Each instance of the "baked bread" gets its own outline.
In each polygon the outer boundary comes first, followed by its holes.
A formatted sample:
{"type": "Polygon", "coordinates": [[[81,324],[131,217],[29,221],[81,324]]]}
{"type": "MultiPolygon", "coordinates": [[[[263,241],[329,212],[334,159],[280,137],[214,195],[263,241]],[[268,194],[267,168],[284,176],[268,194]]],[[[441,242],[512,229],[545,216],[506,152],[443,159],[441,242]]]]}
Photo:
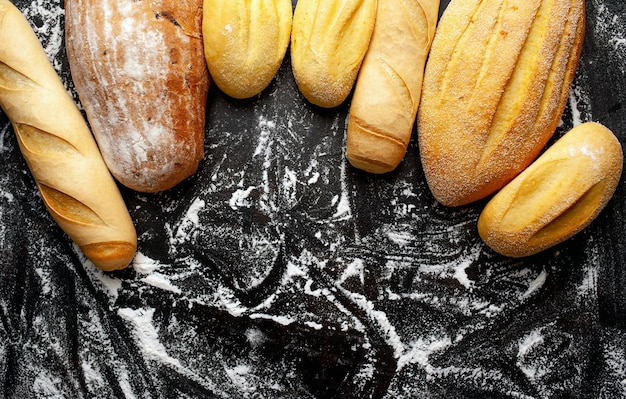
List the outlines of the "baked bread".
{"type": "Polygon", "coordinates": [[[623,151],[620,143],[610,130],[597,123],[588,122],[575,127],[561,138],[525,170],[509,183],[490,200],[481,214],[478,223],[478,232],[486,244],[498,253],[512,257],[522,257],[532,255],[565,241],[589,225],[602,210],[613,195],[620,180],[623,164],[623,151]]]}
{"type": "Polygon", "coordinates": [[[341,105],[352,90],[360,67],[368,47],[375,24],[377,0],[299,0],[295,7],[291,37],[291,60],[294,77],[300,91],[308,101],[320,107],[331,108],[341,105]]]}
{"type": "Polygon", "coordinates": [[[125,268],[135,256],[137,243],[136,232],[122,197],[100,154],[92,135],[81,113],[48,60],[41,44],[28,22],[16,7],[6,0],[0,0],[0,105],[12,123],[19,147],[31,171],[45,205],[53,218],[58,224],[95,265],[107,271],[125,268]]]}
{"type": "Polygon", "coordinates": [[[201,27],[202,13],[202,0],[175,1],[93,0],[66,0],[66,45],[70,68],[77,92],[106,163],[116,179],[129,188],[142,192],[157,192],[171,188],[194,173],[204,153],[204,129],[209,78],[204,56],[201,27]]]}
{"type": "Polygon", "coordinates": [[[206,61],[213,81],[225,94],[238,99],[250,98],[262,92],[272,81],[283,61],[290,39],[292,20],[292,4],[290,0],[265,0],[254,2],[239,0],[204,0],[202,26],[206,61]]]}
{"type": "Polygon", "coordinates": [[[452,0],[439,22],[426,68],[418,120],[418,134],[421,159],[426,179],[435,198],[446,206],[460,206],[483,198],[498,190],[531,163],[554,133],[566,104],[570,87],[576,71],[583,43],[585,24],[585,0],[452,0]]]}
{"type": "Polygon", "coordinates": [[[347,128],[347,141],[346,156],[352,166],[373,173],[384,173],[394,170],[404,157],[413,129],[420,100],[422,81],[425,65],[437,24],[439,0],[378,0],[376,20],[370,44],[358,75],[351,103],[347,128]]]}

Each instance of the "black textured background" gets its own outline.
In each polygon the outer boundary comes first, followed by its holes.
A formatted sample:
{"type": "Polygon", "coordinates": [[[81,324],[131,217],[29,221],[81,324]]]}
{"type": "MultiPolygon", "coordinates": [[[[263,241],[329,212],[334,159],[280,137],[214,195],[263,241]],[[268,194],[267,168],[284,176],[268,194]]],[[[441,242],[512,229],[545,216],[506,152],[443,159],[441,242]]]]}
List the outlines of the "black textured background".
{"type": "MultiPolygon", "coordinates": [[[[485,248],[474,228],[484,202],[452,210],[438,205],[427,190],[414,139],[402,165],[386,176],[370,176],[347,166],[343,152],[348,103],[334,110],[321,110],[308,105],[297,91],[287,57],[276,79],[260,97],[244,102],[229,100],[213,86],[208,101],[205,157],[196,175],[171,191],[151,196],[122,189],[139,235],[139,254],[126,271],[106,274],[91,266],[46,213],[4,113],[0,118],[0,398],[576,398],[626,398],[626,192],[623,178],[612,201],[594,223],[576,237],[539,255],[521,260],[506,259],[485,248]]],[[[569,104],[555,138],[579,121],[600,121],[626,142],[626,4],[621,0],[587,0],[587,34],[582,59],[569,104]]],[[[68,89],[74,95],[62,41],[63,2],[50,0],[14,1],[31,22],[68,89]]]]}

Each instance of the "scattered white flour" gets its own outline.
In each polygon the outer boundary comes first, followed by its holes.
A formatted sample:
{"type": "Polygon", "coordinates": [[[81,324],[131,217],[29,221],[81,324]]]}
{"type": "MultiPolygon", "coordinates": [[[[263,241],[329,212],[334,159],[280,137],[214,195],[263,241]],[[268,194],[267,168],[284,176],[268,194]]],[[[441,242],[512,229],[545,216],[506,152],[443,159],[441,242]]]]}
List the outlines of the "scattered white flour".
{"type": "Polygon", "coordinates": [[[224,367],[225,372],[230,379],[233,384],[238,390],[242,395],[246,395],[256,391],[256,388],[251,384],[249,382],[252,377],[251,373],[252,373],[250,366],[241,364],[243,365],[238,365],[232,368],[224,367]]]}
{"type": "Polygon", "coordinates": [[[188,240],[189,236],[198,231],[201,226],[199,215],[199,212],[203,210],[206,206],[205,200],[196,197],[189,207],[184,218],[180,223],[176,232],[170,241],[170,247],[174,247],[178,244],[184,243],[188,240]]]}
{"type": "Polygon", "coordinates": [[[250,186],[245,189],[239,189],[234,192],[231,197],[229,203],[230,209],[237,210],[241,208],[247,208],[253,206],[253,202],[250,199],[250,194],[258,187],[250,186]]]}
{"type": "Polygon", "coordinates": [[[32,0],[30,6],[21,10],[40,40],[48,58],[58,74],[62,71],[61,59],[63,46],[64,35],[63,22],[65,13],[62,1],[56,1],[32,0]],[[31,21],[40,21],[40,25],[31,21]]]}
{"type": "Polygon", "coordinates": [[[171,281],[169,277],[160,273],[154,272],[141,279],[143,282],[154,287],[177,294],[181,294],[182,290],[178,287],[174,285],[171,281]]]}
{"type": "MultiPolygon", "coordinates": [[[[615,14],[611,13],[607,6],[601,0],[593,0],[593,6],[597,11],[597,15],[595,20],[596,28],[596,32],[599,37],[598,39],[609,44],[612,55],[620,59],[622,65],[626,65],[626,15],[615,14]]],[[[622,72],[626,74],[626,70],[622,69],[622,72]]]]}
{"type": "Polygon", "coordinates": [[[535,350],[545,341],[542,332],[544,328],[538,328],[540,329],[533,330],[520,341],[518,346],[517,365],[528,378],[532,380],[542,376],[547,371],[543,369],[542,364],[527,359],[531,354],[535,350]]]}
{"type": "Polygon", "coordinates": [[[247,316],[253,319],[262,319],[271,320],[281,325],[287,326],[295,322],[295,320],[285,316],[279,316],[260,313],[251,313],[247,316]]]}
{"type": "Polygon", "coordinates": [[[150,258],[142,253],[142,252],[138,250],[131,264],[134,270],[139,274],[151,274],[163,266],[159,262],[155,260],[150,258]]]}
{"type": "Polygon", "coordinates": [[[544,269],[531,283],[528,288],[523,294],[520,299],[524,299],[528,298],[543,287],[547,278],[548,274],[546,270],[544,269]]]}
{"type": "Polygon", "coordinates": [[[143,309],[120,308],[117,313],[124,319],[130,322],[133,327],[134,335],[144,354],[151,359],[158,360],[163,363],[175,366],[177,368],[181,367],[180,360],[170,357],[165,348],[159,340],[159,334],[153,323],[153,317],[155,310],[151,308],[143,309]]]}
{"type": "Polygon", "coordinates": [[[364,284],[364,277],[365,265],[362,259],[357,258],[347,265],[340,278],[338,281],[338,284],[343,284],[347,280],[352,277],[357,277],[361,284],[364,284]]]}
{"type": "Polygon", "coordinates": [[[453,344],[451,338],[444,336],[431,336],[429,337],[420,337],[408,344],[408,348],[399,359],[397,368],[399,370],[405,367],[406,365],[415,363],[420,365],[429,372],[434,371],[429,361],[431,355],[447,348],[453,344]]]}

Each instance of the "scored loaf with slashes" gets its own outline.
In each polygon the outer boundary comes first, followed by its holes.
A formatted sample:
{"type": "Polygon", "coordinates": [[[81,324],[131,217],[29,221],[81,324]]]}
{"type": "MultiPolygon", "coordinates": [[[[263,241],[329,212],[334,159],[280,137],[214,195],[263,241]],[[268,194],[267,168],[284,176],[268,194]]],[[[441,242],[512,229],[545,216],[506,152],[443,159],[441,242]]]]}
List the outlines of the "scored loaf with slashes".
{"type": "Polygon", "coordinates": [[[115,182],[106,166],[85,120],[48,59],[38,38],[25,18],[16,7],[6,0],[0,0],[0,105],[12,123],[19,147],[33,176],[48,211],[57,223],[95,265],[106,271],[122,269],[129,265],[135,255],[137,244],[136,232],[127,208],[115,182]]]}
{"type": "Polygon", "coordinates": [[[202,28],[202,0],[169,1],[99,0],[66,0],[66,44],[71,74],[79,97],[106,163],[117,180],[127,187],[142,192],[157,192],[172,188],[195,172],[204,153],[204,131],[209,78],[203,51],[202,28]]]}
{"type": "Polygon", "coordinates": [[[370,173],[385,173],[394,170],[404,157],[414,128],[417,111],[420,100],[424,69],[437,24],[439,0],[378,0],[375,26],[369,46],[357,78],[351,102],[347,128],[346,156],[352,166],[370,173]]]}
{"type": "Polygon", "coordinates": [[[459,206],[484,198],[498,190],[530,164],[555,132],[565,107],[581,54],[585,28],[585,0],[452,0],[439,22],[426,68],[418,120],[418,135],[421,159],[426,179],[435,198],[445,206],[459,206]]]}

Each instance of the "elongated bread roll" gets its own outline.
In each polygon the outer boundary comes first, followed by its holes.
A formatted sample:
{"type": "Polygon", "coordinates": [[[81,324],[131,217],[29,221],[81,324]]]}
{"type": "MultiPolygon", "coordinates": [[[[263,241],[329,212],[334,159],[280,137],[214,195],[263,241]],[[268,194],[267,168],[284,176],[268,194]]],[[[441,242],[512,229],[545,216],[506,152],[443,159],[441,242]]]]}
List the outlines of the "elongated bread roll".
{"type": "Polygon", "coordinates": [[[20,11],[7,0],[0,0],[0,105],[11,121],[19,146],[40,191],[41,196],[52,217],[95,265],[107,271],[125,268],[134,257],[137,243],[136,232],[127,209],[116,184],[105,164],[86,122],[47,58],[41,43],[20,11]]]}
{"type": "Polygon", "coordinates": [[[263,0],[253,2],[241,0],[204,0],[203,13],[203,35],[206,60],[213,82],[225,93],[234,98],[242,99],[252,97],[262,92],[270,83],[276,74],[284,58],[290,39],[292,20],[292,4],[290,0],[263,0]]]}
{"type": "Polygon", "coordinates": [[[291,37],[291,57],[293,74],[300,91],[308,101],[320,107],[331,108],[340,105],[350,94],[369,44],[375,23],[377,0],[299,0],[295,7],[291,37]]]}
{"type": "Polygon", "coordinates": [[[169,189],[194,173],[204,153],[204,128],[209,77],[204,56],[201,30],[202,0],[173,1],[97,0],[66,0],[66,43],[71,73],[80,99],[106,163],[116,179],[127,187],[143,192],[155,192],[169,189]]]}
{"type": "Polygon", "coordinates": [[[554,133],[565,106],[581,53],[585,26],[585,0],[452,0],[439,22],[426,68],[420,108],[418,112],[418,133],[421,159],[429,186],[436,199],[444,205],[455,206],[466,204],[488,196],[499,189],[531,163],[554,133]]]}
{"type": "Polygon", "coordinates": [[[568,239],[589,225],[601,211],[613,195],[619,182],[623,166],[623,151],[620,143],[610,130],[600,124],[588,122],[577,126],[567,133],[527,168],[494,196],[483,210],[478,222],[478,231],[485,243],[497,252],[512,257],[528,256],[542,251],[568,239]]]}
{"type": "Polygon", "coordinates": [[[347,131],[347,158],[354,167],[373,173],[383,173],[391,171],[396,168],[404,156],[411,137],[420,100],[423,74],[426,61],[434,35],[438,16],[439,0],[378,0],[377,14],[374,31],[365,57],[360,69],[351,103],[347,131]]]}

